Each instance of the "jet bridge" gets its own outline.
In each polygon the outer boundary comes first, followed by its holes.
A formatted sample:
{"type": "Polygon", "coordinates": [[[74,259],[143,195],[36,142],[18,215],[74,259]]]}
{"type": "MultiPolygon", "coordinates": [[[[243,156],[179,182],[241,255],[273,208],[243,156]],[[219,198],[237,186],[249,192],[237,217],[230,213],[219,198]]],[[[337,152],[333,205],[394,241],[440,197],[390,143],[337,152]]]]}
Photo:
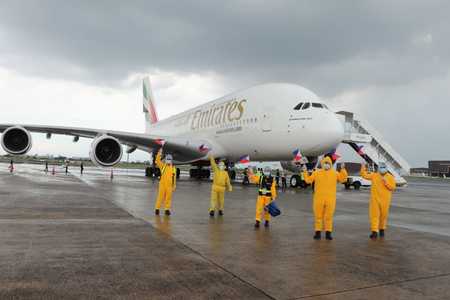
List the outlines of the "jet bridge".
{"type": "Polygon", "coordinates": [[[353,149],[371,166],[377,166],[378,162],[381,161],[385,162],[389,170],[394,176],[399,185],[403,185],[407,183],[403,176],[410,174],[410,166],[404,158],[398,153],[385,141],[380,133],[371,125],[367,121],[356,118],[354,113],[345,111],[340,111],[336,113],[345,117],[345,121],[344,125],[345,131],[345,137],[343,142],[349,145],[353,149]]]}

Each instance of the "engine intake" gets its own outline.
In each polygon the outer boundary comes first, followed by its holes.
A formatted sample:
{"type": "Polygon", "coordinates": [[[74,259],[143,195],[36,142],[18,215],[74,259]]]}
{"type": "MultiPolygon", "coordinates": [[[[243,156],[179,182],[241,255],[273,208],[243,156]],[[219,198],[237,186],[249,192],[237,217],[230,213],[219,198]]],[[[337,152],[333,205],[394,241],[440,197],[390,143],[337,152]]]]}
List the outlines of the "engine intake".
{"type": "Polygon", "coordinates": [[[94,164],[103,167],[111,167],[119,163],[122,157],[123,151],[122,145],[120,144],[119,140],[111,136],[105,135],[95,138],[92,143],[90,151],[90,157],[94,164]]]}
{"type": "Polygon", "coordinates": [[[15,155],[22,155],[27,153],[31,149],[32,145],[32,138],[30,134],[27,130],[20,126],[14,126],[6,129],[3,133],[1,139],[1,146],[7,153],[15,155]]]}

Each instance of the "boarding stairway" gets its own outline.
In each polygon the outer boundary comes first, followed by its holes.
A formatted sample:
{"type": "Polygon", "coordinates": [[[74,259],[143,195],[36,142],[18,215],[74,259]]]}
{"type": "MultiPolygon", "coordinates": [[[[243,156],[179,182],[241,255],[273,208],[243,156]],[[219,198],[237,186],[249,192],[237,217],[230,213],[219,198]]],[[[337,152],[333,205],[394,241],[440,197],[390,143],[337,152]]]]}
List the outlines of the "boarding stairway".
{"type": "Polygon", "coordinates": [[[398,153],[385,141],[380,133],[371,125],[367,121],[356,118],[354,113],[346,111],[340,111],[336,114],[344,116],[345,137],[343,142],[349,145],[354,150],[372,167],[377,166],[378,162],[382,161],[386,163],[388,169],[394,176],[398,185],[405,185],[407,182],[403,176],[410,174],[410,166],[404,158],[398,153]],[[361,146],[363,147],[361,153],[358,153],[361,146]]]}

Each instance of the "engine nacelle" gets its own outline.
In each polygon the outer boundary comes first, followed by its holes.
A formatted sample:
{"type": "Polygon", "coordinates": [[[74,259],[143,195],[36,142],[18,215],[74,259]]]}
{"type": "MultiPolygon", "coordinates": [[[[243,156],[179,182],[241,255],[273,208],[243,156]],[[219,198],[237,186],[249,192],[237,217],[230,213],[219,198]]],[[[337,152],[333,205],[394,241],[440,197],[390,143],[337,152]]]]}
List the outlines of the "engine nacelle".
{"type": "Polygon", "coordinates": [[[119,140],[114,137],[106,135],[101,135],[103,136],[98,137],[92,142],[90,152],[90,158],[94,164],[98,166],[105,167],[111,167],[119,163],[122,157],[123,151],[122,145],[120,144],[119,140]]]}
{"type": "Polygon", "coordinates": [[[32,138],[30,133],[24,128],[20,126],[14,126],[6,129],[3,133],[1,139],[1,145],[4,150],[8,153],[14,155],[22,155],[27,153],[31,149],[32,145],[32,138]]]}

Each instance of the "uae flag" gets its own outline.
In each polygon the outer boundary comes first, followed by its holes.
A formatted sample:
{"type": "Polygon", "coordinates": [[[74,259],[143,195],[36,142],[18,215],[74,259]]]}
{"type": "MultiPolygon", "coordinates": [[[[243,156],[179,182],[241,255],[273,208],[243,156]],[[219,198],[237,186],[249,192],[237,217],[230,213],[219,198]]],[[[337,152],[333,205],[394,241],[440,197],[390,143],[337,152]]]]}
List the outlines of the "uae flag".
{"type": "Polygon", "coordinates": [[[242,156],[239,160],[240,163],[243,164],[248,163],[250,162],[250,158],[249,155],[244,155],[246,156],[242,156]]]}

